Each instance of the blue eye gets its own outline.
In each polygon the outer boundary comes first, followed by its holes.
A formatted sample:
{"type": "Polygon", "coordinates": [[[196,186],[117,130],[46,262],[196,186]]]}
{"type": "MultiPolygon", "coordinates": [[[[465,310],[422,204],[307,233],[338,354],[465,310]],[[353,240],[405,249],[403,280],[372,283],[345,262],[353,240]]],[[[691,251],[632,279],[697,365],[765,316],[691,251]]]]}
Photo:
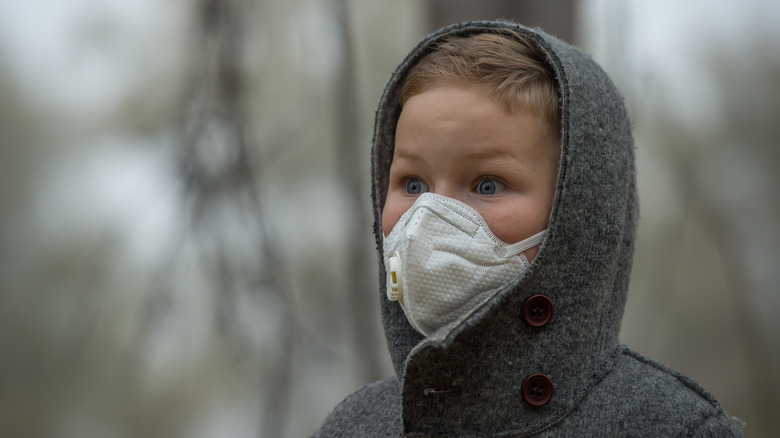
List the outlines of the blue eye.
{"type": "Polygon", "coordinates": [[[477,192],[481,195],[492,195],[505,189],[503,184],[497,181],[490,179],[485,179],[480,181],[477,187],[477,192]]]}
{"type": "Polygon", "coordinates": [[[405,189],[407,194],[412,195],[417,195],[428,191],[429,189],[425,183],[418,179],[415,178],[411,178],[406,181],[405,189]]]}

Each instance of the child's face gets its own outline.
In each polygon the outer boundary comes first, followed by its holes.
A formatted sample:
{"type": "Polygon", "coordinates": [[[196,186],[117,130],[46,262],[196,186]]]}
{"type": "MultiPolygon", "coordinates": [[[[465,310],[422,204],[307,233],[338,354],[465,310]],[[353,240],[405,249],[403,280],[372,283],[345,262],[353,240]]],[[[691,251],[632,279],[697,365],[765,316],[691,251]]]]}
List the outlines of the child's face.
{"type": "MultiPolygon", "coordinates": [[[[405,103],[397,125],[395,145],[387,197],[382,215],[382,230],[386,237],[403,213],[409,209],[421,193],[431,192],[456,199],[469,205],[481,214],[496,237],[511,245],[547,228],[556,184],[560,145],[558,135],[550,129],[545,119],[529,112],[509,113],[484,92],[474,87],[441,85],[413,96],[405,103]]],[[[535,257],[538,246],[524,252],[529,261],[535,257]]]]}

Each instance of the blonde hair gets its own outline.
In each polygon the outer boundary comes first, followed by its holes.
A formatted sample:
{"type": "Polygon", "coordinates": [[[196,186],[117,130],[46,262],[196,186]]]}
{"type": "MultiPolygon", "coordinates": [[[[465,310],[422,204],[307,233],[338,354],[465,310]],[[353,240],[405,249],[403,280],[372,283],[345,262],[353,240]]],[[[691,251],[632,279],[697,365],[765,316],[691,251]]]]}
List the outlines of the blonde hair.
{"type": "Polygon", "coordinates": [[[453,37],[438,43],[433,50],[412,67],[400,91],[401,106],[411,97],[439,85],[451,84],[480,87],[509,112],[530,111],[547,119],[553,132],[557,134],[560,124],[559,93],[554,73],[545,61],[544,53],[516,32],[511,32],[511,36],[493,33],[485,33],[464,37],[453,37]]]}

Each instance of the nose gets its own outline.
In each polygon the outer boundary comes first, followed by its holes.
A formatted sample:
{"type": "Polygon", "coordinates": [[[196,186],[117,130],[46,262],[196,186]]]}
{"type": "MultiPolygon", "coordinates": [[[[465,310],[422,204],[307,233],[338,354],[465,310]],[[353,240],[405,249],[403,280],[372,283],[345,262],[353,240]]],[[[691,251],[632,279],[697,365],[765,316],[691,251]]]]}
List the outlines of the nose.
{"type": "Polygon", "coordinates": [[[434,189],[431,190],[433,193],[460,201],[465,202],[459,190],[454,185],[450,184],[437,184],[434,189]]]}

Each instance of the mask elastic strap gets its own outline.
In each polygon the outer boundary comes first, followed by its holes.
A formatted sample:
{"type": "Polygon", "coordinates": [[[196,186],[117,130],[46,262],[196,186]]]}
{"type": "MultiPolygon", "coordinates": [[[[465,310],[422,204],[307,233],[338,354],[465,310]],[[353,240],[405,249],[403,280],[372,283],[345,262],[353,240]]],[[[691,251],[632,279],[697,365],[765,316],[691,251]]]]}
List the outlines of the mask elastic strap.
{"type": "Polygon", "coordinates": [[[521,253],[526,250],[538,245],[541,244],[545,237],[547,232],[546,229],[526,239],[511,245],[505,247],[505,252],[503,257],[508,257],[516,255],[521,253]]]}

